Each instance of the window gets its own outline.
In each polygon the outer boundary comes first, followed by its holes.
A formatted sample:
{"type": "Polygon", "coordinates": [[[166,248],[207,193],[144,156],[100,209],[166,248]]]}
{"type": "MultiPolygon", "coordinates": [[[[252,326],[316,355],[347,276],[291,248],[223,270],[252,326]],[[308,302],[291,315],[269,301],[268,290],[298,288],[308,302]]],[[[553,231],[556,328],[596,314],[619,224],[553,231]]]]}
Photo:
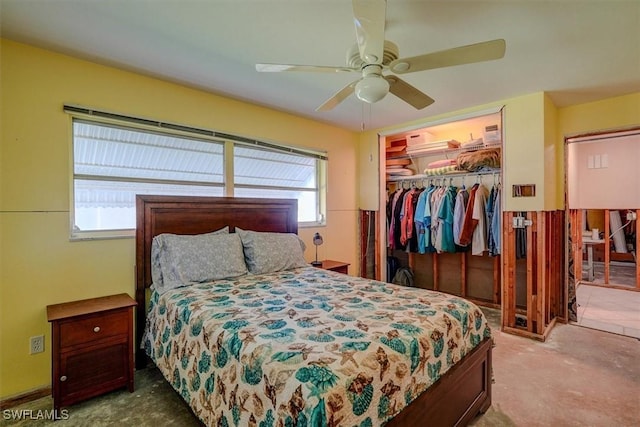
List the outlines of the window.
{"type": "Polygon", "coordinates": [[[134,230],[136,225],[135,204],[135,194],[147,194],[221,196],[224,192],[223,184],[224,144],[113,126],[74,120],[73,126],[74,144],[74,235],[86,232],[102,232],[110,230],[134,230]]]}
{"type": "Polygon", "coordinates": [[[220,137],[211,132],[211,137],[185,132],[187,128],[179,126],[179,133],[161,129],[133,126],[125,120],[114,124],[113,119],[107,123],[82,117],[73,118],[73,175],[72,238],[89,238],[133,236],[136,224],[135,205],[135,194],[211,196],[231,195],[240,197],[295,198],[299,200],[298,218],[301,225],[324,223],[324,184],[326,177],[326,159],[323,155],[240,138],[234,142],[231,135],[220,137]],[[225,174],[225,165],[230,165],[234,172],[231,176],[225,174]]]}
{"type": "Polygon", "coordinates": [[[234,195],[242,197],[291,198],[298,199],[298,221],[304,223],[317,223],[322,221],[320,206],[318,183],[321,170],[318,163],[321,161],[311,157],[270,151],[261,148],[234,146],[234,195]]]}

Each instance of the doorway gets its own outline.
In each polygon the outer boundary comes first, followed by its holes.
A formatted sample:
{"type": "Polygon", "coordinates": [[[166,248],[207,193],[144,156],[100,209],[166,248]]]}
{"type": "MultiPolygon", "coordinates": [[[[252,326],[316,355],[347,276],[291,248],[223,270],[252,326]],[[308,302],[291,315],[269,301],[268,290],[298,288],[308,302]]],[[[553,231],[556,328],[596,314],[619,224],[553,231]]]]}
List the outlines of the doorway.
{"type": "Polygon", "coordinates": [[[569,254],[568,279],[569,320],[578,325],[634,337],[640,338],[640,268],[637,257],[640,236],[637,218],[640,213],[640,173],[637,167],[640,157],[640,128],[612,131],[567,138],[565,142],[566,198],[568,214],[568,250],[569,254]]]}

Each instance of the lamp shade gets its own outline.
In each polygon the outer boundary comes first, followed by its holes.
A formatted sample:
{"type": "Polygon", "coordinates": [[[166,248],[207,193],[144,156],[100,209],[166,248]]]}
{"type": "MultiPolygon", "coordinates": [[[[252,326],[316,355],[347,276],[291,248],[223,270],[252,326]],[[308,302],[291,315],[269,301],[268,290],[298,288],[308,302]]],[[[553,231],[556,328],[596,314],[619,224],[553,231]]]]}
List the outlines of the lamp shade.
{"type": "Polygon", "coordinates": [[[384,98],[389,91],[389,82],[380,75],[371,74],[364,77],[355,85],[355,95],[361,100],[368,103],[374,103],[384,98]]]}

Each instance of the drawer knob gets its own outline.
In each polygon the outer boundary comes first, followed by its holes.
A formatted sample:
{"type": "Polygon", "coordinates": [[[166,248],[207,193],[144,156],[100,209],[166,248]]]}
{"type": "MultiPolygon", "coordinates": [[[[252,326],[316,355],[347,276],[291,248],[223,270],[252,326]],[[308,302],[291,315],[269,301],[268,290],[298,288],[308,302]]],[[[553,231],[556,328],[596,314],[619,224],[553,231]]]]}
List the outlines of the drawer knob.
{"type": "Polygon", "coordinates": [[[60,379],[61,382],[63,382],[67,380],[67,376],[61,376],[60,379]]]}
{"type": "Polygon", "coordinates": [[[93,331],[96,333],[98,333],[100,331],[100,327],[99,326],[95,326],[97,327],[94,327],[93,331]]]}

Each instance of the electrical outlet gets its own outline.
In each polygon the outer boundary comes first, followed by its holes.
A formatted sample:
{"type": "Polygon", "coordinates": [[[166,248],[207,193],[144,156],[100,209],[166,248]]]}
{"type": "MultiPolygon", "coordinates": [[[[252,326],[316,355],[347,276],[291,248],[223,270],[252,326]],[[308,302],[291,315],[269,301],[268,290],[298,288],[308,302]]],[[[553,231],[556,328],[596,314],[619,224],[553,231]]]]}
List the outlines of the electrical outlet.
{"type": "Polygon", "coordinates": [[[637,218],[636,212],[627,212],[627,216],[626,217],[627,221],[629,221],[636,220],[637,218]]]}
{"type": "Polygon", "coordinates": [[[44,336],[42,335],[38,335],[40,336],[35,336],[30,338],[30,354],[34,354],[44,352],[44,336]]]}

